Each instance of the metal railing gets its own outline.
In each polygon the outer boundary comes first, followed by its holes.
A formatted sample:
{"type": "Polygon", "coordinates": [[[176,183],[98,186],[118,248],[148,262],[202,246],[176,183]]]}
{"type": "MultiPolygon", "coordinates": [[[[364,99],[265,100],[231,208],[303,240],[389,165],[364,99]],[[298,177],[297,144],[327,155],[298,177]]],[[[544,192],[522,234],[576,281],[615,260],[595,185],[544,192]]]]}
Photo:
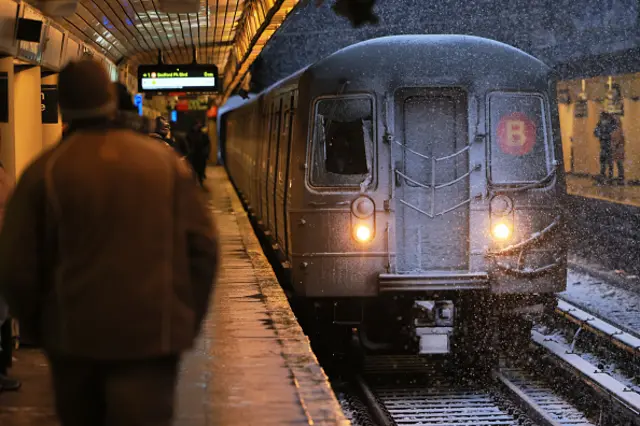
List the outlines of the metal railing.
{"type": "Polygon", "coordinates": [[[437,170],[437,163],[454,158],[470,150],[470,145],[466,145],[465,147],[454,153],[443,157],[427,156],[409,148],[404,144],[392,138],[392,142],[403,148],[403,166],[406,162],[404,160],[407,151],[423,159],[431,162],[431,179],[430,184],[421,183],[399,170],[398,167],[394,167],[395,186],[400,186],[401,179],[410,182],[416,187],[420,187],[431,192],[430,205],[430,211],[428,212],[421,209],[400,197],[397,198],[400,203],[432,219],[450,212],[471,202],[471,197],[451,207],[439,212],[435,212],[436,200],[436,190],[450,186],[455,184],[470,176],[470,174],[478,168],[471,169],[466,163],[467,172],[456,178],[448,182],[440,184],[436,184],[437,170]]]}

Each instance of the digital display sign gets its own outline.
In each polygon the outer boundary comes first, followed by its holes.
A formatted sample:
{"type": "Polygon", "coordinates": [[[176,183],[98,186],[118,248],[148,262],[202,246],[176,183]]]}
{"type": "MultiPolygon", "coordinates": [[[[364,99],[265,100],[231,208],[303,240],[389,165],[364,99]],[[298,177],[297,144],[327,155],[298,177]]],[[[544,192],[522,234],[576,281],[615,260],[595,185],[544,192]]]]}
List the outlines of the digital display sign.
{"type": "Polygon", "coordinates": [[[189,64],[191,65],[140,65],[138,68],[138,80],[139,92],[217,92],[221,90],[221,85],[218,76],[218,71],[216,65],[189,64]]]}

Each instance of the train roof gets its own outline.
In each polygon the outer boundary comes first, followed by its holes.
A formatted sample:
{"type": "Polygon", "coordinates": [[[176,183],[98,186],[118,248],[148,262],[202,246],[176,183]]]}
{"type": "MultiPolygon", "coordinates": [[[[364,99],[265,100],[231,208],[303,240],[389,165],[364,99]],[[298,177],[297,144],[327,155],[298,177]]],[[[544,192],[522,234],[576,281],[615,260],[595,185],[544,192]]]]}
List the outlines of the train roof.
{"type": "Polygon", "coordinates": [[[480,37],[467,35],[397,35],[371,39],[354,44],[341,49],[311,65],[308,70],[314,77],[324,79],[332,75],[337,77],[375,75],[378,79],[418,72],[427,75],[446,75],[451,74],[462,75],[471,80],[484,79],[488,76],[500,80],[501,75],[519,73],[523,79],[534,77],[546,78],[553,70],[540,60],[517,48],[500,42],[480,37]]]}
{"type": "Polygon", "coordinates": [[[228,111],[238,108],[254,100],[258,96],[253,93],[249,93],[247,98],[243,98],[238,95],[234,95],[228,98],[226,102],[221,106],[219,107],[218,112],[219,115],[222,115],[228,111]]]}
{"type": "Polygon", "coordinates": [[[309,67],[307,66],[292,74],[274,83],[256,94],[251,94],[249,99],[246,99],[241,102],[234,102],[230,104],[231,97],[219,110],[219,115],[222,115],[228,112],[232,111],[250,103],[255,102],[262,98],[265,94],[269,93],[279,87],[287,85],[297,80],[309,67]]]}
{"type": "Polygon", "coordinates": [[[492,81],[508,80],[512,83],[520,81],[525,85],[533,80],[544,81],[552,70],[544,62],[517,48],[497,41],[471,35],[428,35],[421,34],[387,36],[366,40],[343,48],[292,74],[264,89],[254,97],[240,104],[225,108],[223,112],[228,112],[261,99],[265,95],[280,87],[285,86],[303,77],[324,79],[356,77],[369,75],[381,79],[405,77],[417,74],[419,78],[434,75],[456,75],[458,80],[475,81],[479,80],[492,81]]]}

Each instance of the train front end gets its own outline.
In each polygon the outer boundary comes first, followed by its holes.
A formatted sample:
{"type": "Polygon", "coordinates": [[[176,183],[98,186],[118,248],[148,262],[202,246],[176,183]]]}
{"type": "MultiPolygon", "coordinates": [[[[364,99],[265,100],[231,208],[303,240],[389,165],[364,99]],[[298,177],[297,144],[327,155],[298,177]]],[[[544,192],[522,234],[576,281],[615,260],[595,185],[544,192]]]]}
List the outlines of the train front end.
{"type": "Polygon", "coordinates": [[[564,290],[566,279],[566,249],[564,245],[561,212],[564,187],[558,175],[550,100],[545,92],[495,90],[488,92],[470,109],[468,89],[408,89],[395,91],[394,100],[394,136],[390,143],[393,179],[391,189],[394,208],[390,218],[390,273],[379,273],[379,292],[412,297],[411,328],[417,339],[420,353],[449,353],[456,327],[471,329],[471,334],[500,329],[513,337],[519,332],[528,333],[527,317],[541,313],[553,303],[555,292],[564,290]]]}
{"type": "Polygon", "coordinates": [[[486,344],[493,330],[528,332],[527,316],[540,314],[566,286],[566,250],[561,212],[565,191],[554,84],[545,65],[515,48],[475,37],[451,36],[400,36],[372,40],[346,49],[311,68],[310,75],[302,79],[301,97],[311,104],[309,121],[301,124],[308,131],[304,207],[292,212],[292,218],[300,224],[294,245],[303,253],[294,260],[293,283],[310,299],[327,302],[332,323],[357,329],[364,347],[373,350],[393,350],[399,347],[425,354],[446,354],[471,342],[471,346],[486,344]],[[361,62],[344,66],[347,57],[357,57],[361,62]],[[310,243],[311,231],[323,236],[310,243]]]}

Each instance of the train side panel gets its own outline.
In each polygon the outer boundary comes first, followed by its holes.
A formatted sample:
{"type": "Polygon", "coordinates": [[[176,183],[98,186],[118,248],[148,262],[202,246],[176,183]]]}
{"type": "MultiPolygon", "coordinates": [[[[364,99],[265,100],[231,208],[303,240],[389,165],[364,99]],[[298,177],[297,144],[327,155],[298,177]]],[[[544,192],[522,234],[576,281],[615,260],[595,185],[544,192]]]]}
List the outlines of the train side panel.
{"type": "Polygon", "coordinates": [[[258,217],[258,223],[263,230],[268,222],[267,217],[268,214],[266,198],[267,188],[267,175],[269,159],[269,145],[270,141],[271,117],[270,113],[272,106],[267,102],[262,102],[259,113],[261,117],[260,148],[260,164],[257,177],[258,185],[259,201],[258,199],[260,213],[258,217]]]}
{"type": "Polygon", "coordinates": [[[293,193],[289,192],[292,175],[289,165],[293,146],[292,141],[296,107],[297,79],[284,82],[283,87],[277,87],[256,99],[223,114],[225,130],[226,162],[231,178],[254,219],[267,238],[283,265],[290,266],[290,229],[288,207],[293,193]]]}
{"type": "Polygon", "coordinates": [[[259,197],[252,181],[255,174],[256,151],[260,143],[259,133],[260,117],[256,113],[259,109],[259,102],[252,102],[224,114],[225,138],[225,159],[228,172],[242,199],[248,206],[252,214],[255,212],[255,200],[259,197]]]}
{"type": "MultiPolygon", "coordinates": [[[[310,149],[313,149],[314,129],[318,102],[312,86],[313,80],[305,74],[300,80],[298,105],[294,127],[294,151],[291,162],[292,179],[291,184],[292,195],[290,212],[292,259],[292,283],[297,294],[308,297],[331,297],[374,296],[378,294],[377,275],[388,268],[387,230],[389,213],[385,208],[385,202],[388,198],[388,172],[386,147],[379,148],[385,132],[383,120],[379,120],[374,111],[384,111],[384,99],[364,89],[359,98],[368,102],[372,110],[369,118],[371,130],[367,135],[370,145],[368,168],[371,172],[371,182],[362,194],[358,184],[345,188],[332,188],[310,189],[305,173],[313,167],[310,149]],[[366,244],[360,243],[353,238],[354,225],[350,202],[362,196],[370,197],[376,207],[369,224],[373,234],[372,241],[366,244]]],[[[336,81],[334,85],[322,87],[328,93],[338,93],[341,85],[336,81]]],[[[330,95],[325,102],[332,102],[330,95]]],[[[318,181],[322,180],[323,176],[318,176],[318,181]]],[[[359,83],[354,79],[351,84],[359,83]]]]}

